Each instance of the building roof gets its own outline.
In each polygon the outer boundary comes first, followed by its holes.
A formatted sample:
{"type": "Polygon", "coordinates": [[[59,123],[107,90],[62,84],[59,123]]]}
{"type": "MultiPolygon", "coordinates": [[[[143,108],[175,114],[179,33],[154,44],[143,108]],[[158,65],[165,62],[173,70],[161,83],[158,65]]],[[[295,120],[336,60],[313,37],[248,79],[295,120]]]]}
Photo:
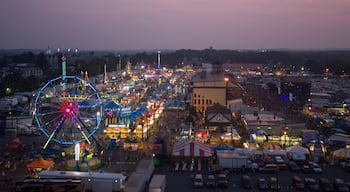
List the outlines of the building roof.
{"type": "Polygon", "coordinates": [[[206,113],[208,114],[209,113],[230,113],[230,111],[227,107],[222,105],[218,103],[216,103],[212,106],[207,107],[206,113]]]}

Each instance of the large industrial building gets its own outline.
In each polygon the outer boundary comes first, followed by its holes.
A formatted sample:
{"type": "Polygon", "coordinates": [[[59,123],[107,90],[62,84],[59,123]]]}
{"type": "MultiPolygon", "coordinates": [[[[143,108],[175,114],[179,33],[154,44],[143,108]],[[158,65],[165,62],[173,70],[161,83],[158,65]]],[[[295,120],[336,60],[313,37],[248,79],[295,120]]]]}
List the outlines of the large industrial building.
{"type": "Polygon", "coordinates": [[[192,106],[196,108],[197,112],[202,112],[206,111],[207,107],[212,106],[215,104],[219,104],[225,106],[227,105],[227,101],[232,98],[232,93],[237,85],[234,85],[232,75],[229,75],[222,72],[221,67],[221,63],[216,62],[212,64],[210,69],[206,68],[201,69],[197,74],[192,80],[191,85],[191,99],[190,101],[192,106]]]}

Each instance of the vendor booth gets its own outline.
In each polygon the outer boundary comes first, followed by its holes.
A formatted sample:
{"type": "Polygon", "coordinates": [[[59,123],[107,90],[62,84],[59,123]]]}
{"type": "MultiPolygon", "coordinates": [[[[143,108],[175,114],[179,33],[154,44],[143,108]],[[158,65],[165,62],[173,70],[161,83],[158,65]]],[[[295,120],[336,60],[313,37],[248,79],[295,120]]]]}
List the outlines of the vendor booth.
{"type": "Polygon", "coordinates": [[[234,150],[234,149],[230,144],[223,142],[219,142],[218,144],[213,147],[213,151],[215,155],[217,152],[217,151],[230,150],[234,150]]]}
{"type": "Polygon", "coordinates": [[[230,129],[226,129],[228,130],[222,134],[221,135],[220,137],[222,141],[230,143],[233,142],[238,142],[236,143],[240,142],[241,137],[240,136],[236,130],[237,129],[232,128],[228,128],[230,129]]]}
{"type": "Polygon", "coordinates": [[[208,142],[209,138],[210,138],[210,134],[209,130],[205,129],[199,129],[195,134],[195,140],[205,143],[208,142]]]}
{"type": "Polygon", "coordinates": [[[111,139],[115,138],[119,138],[119,137],[123,139],[128,138],[130,135],[130,130],[126,125],[122,124],[109,124],[107,128],[103,130],[104,134],[106,134],[107,137],[111,139]]]}
{"type": "Polygon", "coordinates": [[[281,148],[279,145],[273,144],[269,144],[271,145],[268,145],[264,148],[263,153],[265,157],[268,156],[286,156],[286,151],[282,149],[281,148]]]}
{"type": "Polygon", "coordinates": [[[214,134],[211,135],[209,141],[210,144],[212,145],[216,145],[221,142],[220,136],[214,133],[214,134]]]}
{"type": "Polygon", "coordinates": [[[46,160],[41,157],[39,157],[39,158],[33,161],[26,166],[28,171],[34,176],[36,176],[38,172],[42,171],[43,170],[47,170],[53,167],[55,163],[51,160],[46,160]]]}

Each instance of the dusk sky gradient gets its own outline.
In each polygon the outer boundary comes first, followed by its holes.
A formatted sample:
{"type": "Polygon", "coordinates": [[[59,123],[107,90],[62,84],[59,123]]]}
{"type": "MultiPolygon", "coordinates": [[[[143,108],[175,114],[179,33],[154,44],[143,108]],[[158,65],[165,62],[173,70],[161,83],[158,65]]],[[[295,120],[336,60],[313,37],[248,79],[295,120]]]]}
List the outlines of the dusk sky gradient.
{"type": "Polygon", "coordinates": [[[341,48],[350,48],[350,0],[1,0],[0,5],[0,49],[27,48],[34,48],[45,49],[48,45],[52,48],[72,48],[100,50],[160,49],[205,49],[211,46],[216,49],[259,49],[263,48],[310,49],[341,48]]]}

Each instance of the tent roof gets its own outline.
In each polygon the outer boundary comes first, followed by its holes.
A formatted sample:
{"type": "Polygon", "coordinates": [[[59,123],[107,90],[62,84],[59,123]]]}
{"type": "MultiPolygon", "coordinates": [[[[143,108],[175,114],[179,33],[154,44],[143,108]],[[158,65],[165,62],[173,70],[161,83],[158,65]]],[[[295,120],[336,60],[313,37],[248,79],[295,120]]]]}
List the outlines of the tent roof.
{"type": "Polygon", "coordinates": [[[210,147],[206,144],[204,144],[194,140],[189,140],[185,141],[181,141],[174,144],[174,146],[172,154],[173,156],[192,157],[208,157],[212,156],[212,151],[210,147]]]}
{"type": "Polygon", "coordinates": [[[273,144],[269,144],[271,145],[268,145],[264,148],[263,153],[269,155],[285,155],[286,153],[286,151],[282,149],[281,148],[279,145],[273,144]]]}
{"type": "Polygon", "coordinates": [[[350,148],[345,148],[347,147],[343,148],[342,148],[335,151],[333,151],[333,156],[334,158],[338,158],[342,159],[345,158],[349,158],[350,156],[350,148]]]}
{"type": "Polygon", "coordinates": [[[111,101],[105,105],[104,108],[107,109],[113,109],[111,110],[121,108],[121,106],[113,101],[111,101]]]}
{"type": "Polygon", "coordinates": [[[268,145],[263,149],[270,150],[279,150],[282,148],[278,145],[274,144],[270,144],[268,145]]]}
{"type": "Polygon", "coordinates": [[[338,142],[350,143],[350,135],[345,134],[341,134],[338,133],[331,135],[328,139],[329,142],[340,141],[338,142]]]}
{"type": "Polygon", "coordinates": [[[184,102],[176,100],[172,101],[170,101],[170,102],[166,104],[166,108],[185,108],[186,106],[186,104],[184,102]]]}
{"type": "Polygon", "coordinates": [[[213,147],[215,148],[219,148],[221,149],[226,148],[224,149],[229,148],[227,149],[232,148],[233,148],[232,145],[229,144],[224,142],[219,142],[218,144],[213,147]]]}
{"type": "Polygon", "coordinates": [[[288,153],[297,153],[306,154],[310,154],[310,151],[306,148],[298,145],[294,145],[294,146],[287,147],[286,150],[288,153]]]}
{"type": "Polygon", "coordinates": [[[33,168],[31,169],[37,168],[41,168],[46,169],[53,166],[55,164],[54,162],[50,160],[46,160],[41,157],[38,158],[38,159],[32,162],[27,165],[27,168],[33,168]]]}
{"type": "Polygon", "coordinates": [[[286,155],[286,151],[282,149],[278,149],[272,150],[267,149],[263,150],[263,153],[267,155],[283,155],[281,156],[286,155]]]}

